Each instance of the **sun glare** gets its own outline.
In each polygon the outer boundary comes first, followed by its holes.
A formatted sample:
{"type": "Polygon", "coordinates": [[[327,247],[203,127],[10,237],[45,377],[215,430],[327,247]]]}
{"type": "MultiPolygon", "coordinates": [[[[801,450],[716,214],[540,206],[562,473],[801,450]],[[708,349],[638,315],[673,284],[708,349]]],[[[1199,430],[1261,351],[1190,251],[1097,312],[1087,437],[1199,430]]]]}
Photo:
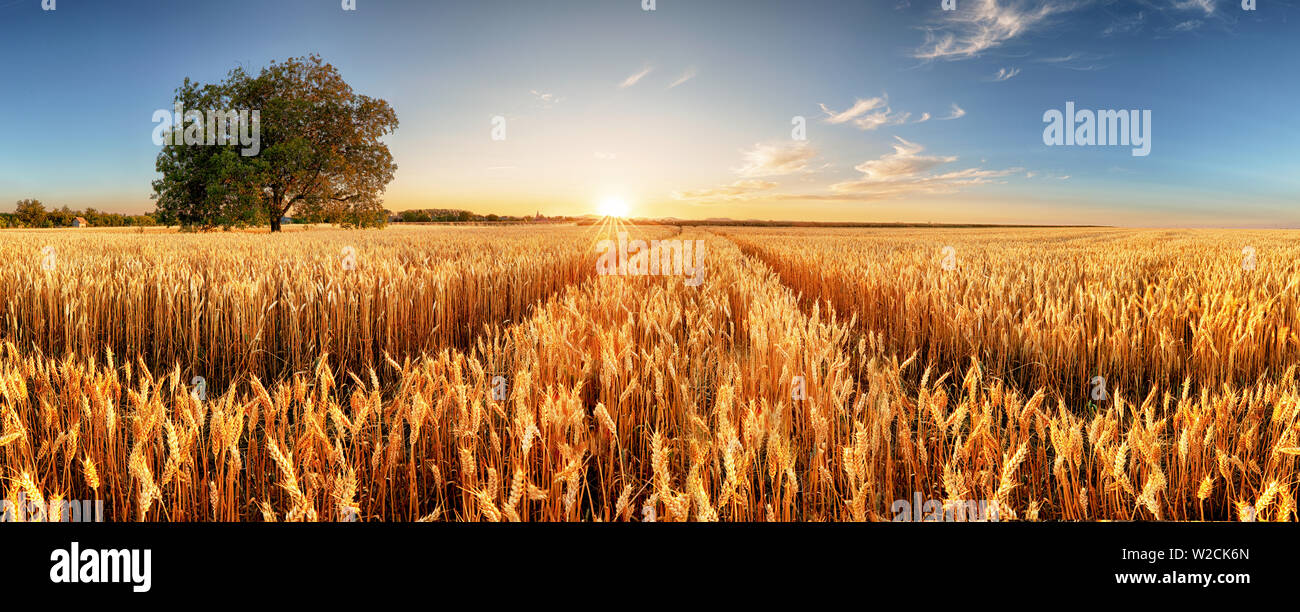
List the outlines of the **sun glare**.
{"type": "Polygon", "coordinates": [[[620,197],[612,196],[605,198],[599,202],[598,209],[598,213],[602,216],[611,217],[626,218],[629,213],[629,206],[627,201],[620,197]]]}

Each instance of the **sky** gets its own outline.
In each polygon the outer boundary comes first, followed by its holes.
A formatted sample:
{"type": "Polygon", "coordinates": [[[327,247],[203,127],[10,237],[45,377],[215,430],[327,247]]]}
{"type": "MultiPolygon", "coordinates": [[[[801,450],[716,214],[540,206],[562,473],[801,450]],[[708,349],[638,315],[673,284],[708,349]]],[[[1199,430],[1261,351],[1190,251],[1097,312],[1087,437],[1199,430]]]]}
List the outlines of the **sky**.
{"type": "Polygon", "coordinates": [[[1300,227],[1300,0],[1255,0],[1255,10],[1243,10],[1241,0],[550,0],[355,0],[355,11],[338,0],[54,0],[54,10],[43,10],[43,0],[0,0],[0,211],[12,211],[18,198],[36,197],[48,205],[136,213],[152,211],[154,110],[171,108],[173,92],[186,78],[215,83],[237,66],[255,71],[273,61],[318,52],[357,92],[389,101],[401,124],[386,140],[399,167],[384,196],[387,209],[462,208],[485,214],[579,215],[625,209],[631,216],[884,222],[1084,224],[1173,227],[1300,227]],[[1149,134],[1147,155],[1134,155],[1135,146],[1048,144],[1051,110],[1062,116],[1069,101],[1077,113],[1122,110],[1149,134]]]}

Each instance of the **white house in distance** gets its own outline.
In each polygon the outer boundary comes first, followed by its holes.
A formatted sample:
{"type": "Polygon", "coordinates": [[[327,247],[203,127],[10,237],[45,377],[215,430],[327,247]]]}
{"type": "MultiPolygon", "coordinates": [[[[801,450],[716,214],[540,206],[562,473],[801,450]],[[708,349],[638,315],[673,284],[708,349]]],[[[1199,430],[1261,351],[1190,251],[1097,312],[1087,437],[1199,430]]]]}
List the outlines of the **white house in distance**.
{"type": "Polygon", "coordinates": [[[89,227],[90,224],[82,217],[76,217],[72,223],[72,227],[77,228],[89,227]]]}

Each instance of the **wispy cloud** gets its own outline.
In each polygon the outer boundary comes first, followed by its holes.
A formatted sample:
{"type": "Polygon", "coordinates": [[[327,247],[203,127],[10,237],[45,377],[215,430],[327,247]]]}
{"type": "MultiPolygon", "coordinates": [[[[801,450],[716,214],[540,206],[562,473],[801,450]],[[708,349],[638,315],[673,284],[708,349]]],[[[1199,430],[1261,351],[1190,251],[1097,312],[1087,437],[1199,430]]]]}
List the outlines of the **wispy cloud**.
{"type": "Polygon", "coordinates": [[[742,179],[731,184],[713,188],[672,192],[671,196],[678,200],[707,201],[732,201],[753,199],[757,195],[763,192],[777,187],[779,183],[757,179],[742,179]]]}
{"type": "Polygon", "coordinates": [[[1035,58],[1032,61],[1043,63],[1063,63],[1073,61],[1079,58],[1082,54],[1075,52],[1062,56],[1051,56],[1035,58]]]}
{"type": "Polygon", "coordinates": [[[971,168],[942,173],[930,172],[936,168],[957,161],[957,156],[943,156],[921,155],[925,148],[920,145],[897,137],[893,152],[862,163],[854,168],[864,175],[859,179],[833,184],[829,189],[834,193],[829,196],[821,196],[816,199],[882,199],[902,196],[913,193],[936,193],[957,191],[960,187],[990,183],[995,179],[1023,172],[1022,168],[999,170],[990,170],[971,168]]]}
{"type": "Polygon", "coordinates": [[[697,71],[694,67],[687,68],[681,76],[668,86],[668,89],[673,89],[691,80],[697,76],[697,71]]]}
{"type": "Polygon", "coordinates": [[[530,94],[544,106],[548,108],[564,100],[563,99],[551,93],[542,92],[537,90],[530,90],[530,94]]]}
{"type": "Polygon", "coordinates": [[[1073,52],[1062,56],[1053,56],[1036,58],[1030,61],[1051,64],[1060,67],[1075,70],[1085,71],[1098,70],[1105,67],[1098,64],[1097,62],[1107,57],[1103,54],[1087,52],[1073,52]]]}
{"type": "Polygon", "coordinates": [[[906,124],[911,115],[909,112],[893,112],[891,108],[887,107],[885,109],[873,112],[855,120],[853,123],[860,129],[866,131],[876,130],[881,127],[906,124]]]}
{"type": "Polygon", "coordinates": [[[1239,0],[1144,0],[1163,23],[1156,22],[1152,24],[1152,31],[1159,37],[1196,32],[1213,27],[1228,29],[1237,19],[1239,0]]]}
{"type": "Polygon", "coordinates": [[[957,119],[963,117],[967,114],[965,110],[960,107],[954,102],[951,106],[951,112],[949,116],[940,118],[940,120],[950,120],[957,119]]]}
{"type": "Polygon", "coordinates": [[[1146,17],[1144,12],[1139,12],[1131,16],[1119,19],[1107,27],[1101,34],[1105,37],[1133,32],[1141,29],[1145,22],[1146,17]]]}
{"type": "Polygon", "coordinates": [[[741,179],[729,184],[710,188],[676,191],[670,193],[674,199],[697,201],[739,201],[768,196],[767,192],[779,185],[763,178],[801,173],[810,174],[809,164],[817,155],[816,150],[806,141],[793,141],[786,143],[758,143],[751,149],[742,152],[743,165],[733,170],[741,179]]]}
{"type": "MultiPolygon", "coordinates": [[[[907,124],[912,116],[910,112],[895,112],[888,104],[888,95],[866,99],[858,99],[853,106],[843,111],[837,111],[827,107],[823,102],[818,105],[826,116],[825,123],[838,124],[850,122],[861,130],[868,131],[876,130],[881,127],[907,124]]],[[[910,123],[920,123],[932,119],[931,113],[923,113],[920,118],[910,123]]]]}
{"type": "Polygon", "coordinates": [[[1239,4],[1238,0],[1143,0],[1142,4],[1147,10],[1114,24],[1103,31],[1103,35],[1133,31],[1143,26],[1145,22],[1150,21],[1152,31],[1156,33],[1158,38],[1164,35],[1193,32],[1215,24],[1226,25],[1236,20],[1232,14],[1238,12],[1233,10],[1220,10],[1219,2],[1224,1],[1230,6],[1239,4]],[[1148,19],[1149,14],[1154,14],[1157,19],[1148,19]]]}
{"type": "Polygon", "coordinates": [[[1180,10],[1197,10],[1201,11],[1207,16],[1214,14],[1216,9],[1213,0],[1174,0],[1173,7],[1180,10]]]}
{"type": "Polygon", "coordinates": [[[627,77],[619,86],[619,88],[628,88],[635,85],[653,71],[653,67],[647,64],[642,70],[627,77]]]}
{"type": "MultiPolygon", "coordinates": [[[[858,179],[831,184],[825,190],[804,193],[773,191],[778,185],[772,181],[753,179],[742,180],[715,188],[672,192],[674,199],[698,201],[871,201],[895,198],[917,193],[948,193],[957,191],[964,187],[997,182],[997,179],[1026,172],[1022,167],[997,170],[970,168],[945,172],[932,172],[937,168],[958,161],[956,156],[923,155],[924,149],[921,145],[897,137],[893,152],[857,165],[855,169],[863,175],[858,179]]],[[[788,167],[804,167],[806,160],[802,163],[791,163],[788,167]]],[[[779,162],[765,165],[784,165],[779,162]]]]}
{"type": "Polygon", "coordinates": [[[1049,25],[1053,16],[1073,11],[1087,3],[1086,0],[1042,0],[1032,2],[1028,0],[967,0],[960,11],[944,11],[944,20],[940,25],[926,29],[925,42],[913,52],[914,57],[924,60],[958,60],[972,58],[1032,31],[1049,25]]]}
{"type": "Polygon", "coordinates": [[[765,143],[757,144],[751,149],[742,153],[743,166],[734,171],[741,177],[761,177],[785,175],[805,171],[809,163],[818,153],[807,141],[792,141],[794,142],[777,144],[765,143]]]}
{"type": "Polygon", "coordinates": [[[831,110],[824,104],[819,103],[821,110],[827,115],[826,122],[833,124],[841,124],[856,119],[864,113],[868,112],[885,105],[886,101],[885,97],[876,97],[867,99],[858,99],[853,106],[841,112],[831,110]]]}
{"type": "Polygon", "coordinates": [[[904,177],[910,177],[938,166],[957,161],[957,156],[926,156],[920,155],[925,149],[920,145],[896,136],[896,142],[893,146],[894,152],[884,155],[879,158],[861,163],[854,168],[865,175],[859,182],[881,183],[904,177]]]}
{"type": "Polygon", "coordinates": [[[1011,79],[1020,74],[1021,70],[1020,68],[1013,67],[1011,68],[1000,68],[997,73],[992,76],[990,80],[993,82],[1003,82],[1011,79]]]}

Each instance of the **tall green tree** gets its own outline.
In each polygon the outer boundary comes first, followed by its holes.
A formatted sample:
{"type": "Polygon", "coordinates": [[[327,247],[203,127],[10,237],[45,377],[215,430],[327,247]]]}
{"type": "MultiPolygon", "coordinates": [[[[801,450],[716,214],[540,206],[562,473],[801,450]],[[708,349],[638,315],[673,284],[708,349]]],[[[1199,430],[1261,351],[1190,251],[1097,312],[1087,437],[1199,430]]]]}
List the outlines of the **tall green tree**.
{"type": "Polygon", "coordinates": [[[267,223],[273,232],[280,231],[281,218],[288,215],[361,226],[385,224],[381,195],[398,168],[382,138],[397,129],[396,113],[386,101],[355,93],[334,67],[315,55],[270,64],[255,77],[236,67],[222,83],[203,85],[188,80],[176,91],[176,102],[189,111],[257,111],[261,121],[254,123],[259,143],[252,155],[246,143],[209,137],[214,125],[209,116],[171,127],[202,143],[214,140],[215,144],[165,144],[155,164],[162,177],[154,182],[155,216],[161,223],[203,227],[227,227],[267,223]]]}

